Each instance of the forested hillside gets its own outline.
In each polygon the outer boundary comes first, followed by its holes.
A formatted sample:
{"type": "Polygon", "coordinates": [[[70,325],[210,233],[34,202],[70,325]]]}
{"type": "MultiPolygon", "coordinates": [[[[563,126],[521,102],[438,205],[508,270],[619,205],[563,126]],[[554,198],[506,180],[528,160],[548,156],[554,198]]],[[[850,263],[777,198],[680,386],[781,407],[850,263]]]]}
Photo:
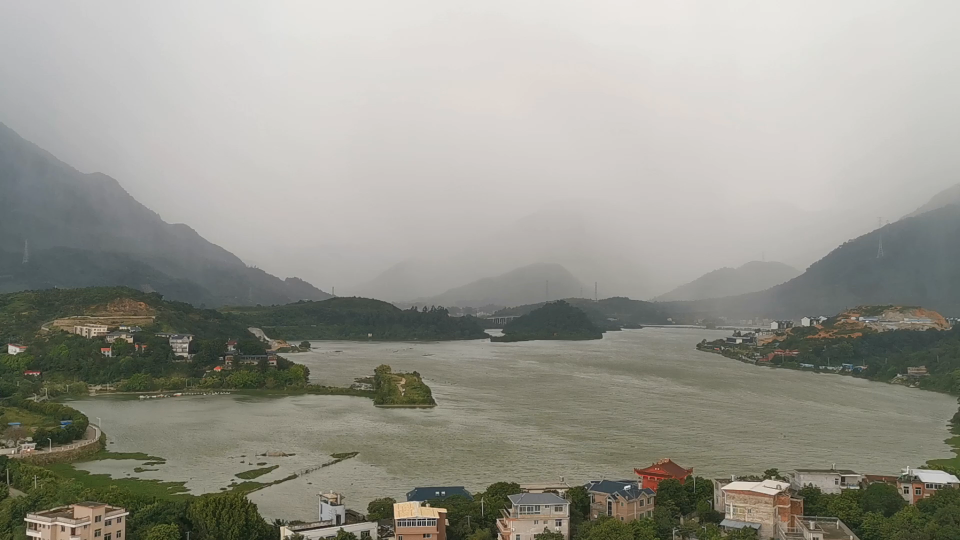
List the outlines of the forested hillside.
{"type": "Polygon", "coordinates": [[[492,341],[510,342],[515,341],[540,340],[579,340],[602,339],[602,332],[583,311],[562,300],[548,303],[507,323],[504,327],[502,337],[493,337],[492,341]]]}
{"type": "MultiPolygon", "coordinates": [[[[585,312],[593,324],[604,330],[615,330],[625,327],[632,327],[644,325],[655,325],[670,324],[669,316],[662,306],[656,303],[642,301],[621,297],[614,297],[596,301],[579,298],[568,298],[563,301],[585,312]]],[[[495,315],[499,316],[524,315],[545,304],[538,303],[499,310],[495,315]]]]}
{"type": "Polygon", "coordinates": [[[721,268],[708,273],[667,293],[656,297],[654,301],[680,301],[718,298],[759,291],[778,285],[798,276],[800,272],[788,265],[782,263],[770,261],[751,261],[737,268],[721,268]]]}
{"type": "Polygon", "coordinates": [[[283,306],[224,308],[225,312],[232,318],[248,326],[259,327],[272,338],[292,340],[357,339],[392,340],[445,340],[478,339],[488,337],[474,317],[450,317],[446,309],[440,308],[430,308],[402,310],[391,304],[377,300],[351,297],[340,297],[318,302],[303,301],[283,306]]]}
{"type": "Polygon", "coordinates": [[[677,317],[689,320],[706,316],[796,318],[803,316],[836,313],[856,305],[921,305],[949,316],[960,313],[960,205],[950,205],[887,225],[875,231],[845,243],[813,265],[802,275],[788,282],[765,291],[721,299],[686,302],[664,302],[661,306],[677,317]],[[883,247],[882,255],[878,256],[881,239],[883,247]]]}
{"type": "Polygon", "coordinates": [[[330,296],[300,280],[283,280],[246,265],[232,253],[206,240],[187,225],[165,223],[160,216],[137,201],[114,178],[98,173],[81,173],[0,124],[0,198],[5,208],[0,214],[0,292],[43,288],[123,285],[146,291],[159,291],[169,298],[206,306],[286,303],[302,299],[321,300],[330,296]]]}

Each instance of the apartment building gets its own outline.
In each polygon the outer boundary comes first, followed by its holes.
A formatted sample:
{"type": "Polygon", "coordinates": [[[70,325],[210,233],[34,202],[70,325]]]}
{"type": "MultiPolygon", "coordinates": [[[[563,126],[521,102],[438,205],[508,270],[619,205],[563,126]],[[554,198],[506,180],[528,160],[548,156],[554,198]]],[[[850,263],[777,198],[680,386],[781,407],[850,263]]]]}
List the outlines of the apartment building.
{"type": "Polygon", "coordinates": [[[125,509],[96,502],[83,502],[76,504],[36,513],[28,513],[25,518],[27,538],[46,540],[124,540],[126,532],[126,518],[129,514],[125,509]]]}
{"type": "Polygon", "coordinates": [[[189,357],[189,348],[194,336],[189,334],[177,334],[169,336],[169,343],[175,356],[189,357]]]}
{"type": "Polygon", "coordinates": [[[752,528],[757,530],[760,538],[766,539],[775,537],[779,526],[793,524],[795,516],[803,516],[803,499],[794,495],[789,483],[769,479],[757,482],[722,480],[715,481],[714,508],[724,513],[724,518],[720,525],[725,530],[752,528]]]}
{"type": "Polygon", "coordinates": [[[511,507],[507,509],[501,510],[502,516],[497,522],[499,540],[534,540],[535,536],[546,531],[562,533],[565,539],[570,539],[570,509],[568,501],[552,493],[523,493],[509,496],[511,507]]]}
{"type": "Polygon", "coordinates": [[[107,335],[109,330],[106,325],[93,325],[89,324],[87,325],[78,325],[73,327],[73,333],[81,336],[85,338],[92,339],[107,335]]]}
{"type": "Polygon", "coordinates": [[[590,498],[591,508],[590,514],[592,519],[596,519],[601,516],[609,516],[624,522],[628,522],[647,517],[652,517],[655,506],[655,492],[648,488],[642,488],[639,482],[602,480],[588,483],[585,487],[590,498]]]}
{"type": "Polygon", "coordinates": [[[908,503],[913,504],[920,500],[931,496],[939,490],[945,487],[960,488],[960,479],[956,476],[940,470],[932,470],[907,468],[903,470],[897,481],[897,486],[902,496],[908,503]]]}
{"type": "Polygon", "coordinates": [[[418,501],[407,502],[394,504],[395,540],[421,540],[425,539],[440,540],[446,540],[446,509],[427,506],[418,501]]]}
{"type": "Polygon", "coordinates": [[[843,489],[859,489],[864,476],[852,470],[838,469],[833,467],[829,469],[797,469],[791,477],[791,483],[795,489],[811,486],[818,487],[824,494],[840,494],[843,489]]]}

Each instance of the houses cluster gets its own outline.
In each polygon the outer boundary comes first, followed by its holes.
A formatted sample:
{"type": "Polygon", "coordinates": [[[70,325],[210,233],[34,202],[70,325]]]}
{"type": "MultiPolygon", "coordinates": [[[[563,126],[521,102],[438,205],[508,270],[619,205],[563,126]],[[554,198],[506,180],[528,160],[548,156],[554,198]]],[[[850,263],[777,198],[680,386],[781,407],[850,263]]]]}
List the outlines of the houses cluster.
{"type": "Polygon", "coordinates": [[[264,361],[268,367],[277,367],[278,361],[278,354],[276,350],[267,350],[265,355],[248,355],[240,354],[237,348],[238,344],[237,340],[232,339],[227,341],[226,346],[226,354],[220,357],[220,364],[214,367],[212,371],[218,373],[232,369],[238,365],[258,365],[264,361]]]}
{"type": "MultiPolygon", "coordinates": [[[[106,343],[111,344],[121,340],[134,345],[138,352],[145,352],[147,344],[135,343],[135,334],[143,330],[138,326],[122,325],[112,329],[106,325],[96,324],[83,324],[72,326],[72,333],[88,339],[96,339],[103,338],[106,343]]],[[[190,334],[156,333],[156,337],[167,338],[175,356],[181,358],[190,358],[189,347],[195,336],[190,334]]],[[[101,352],[105,357],[112,357],[112,347],[102,347],[101,352]]]]}

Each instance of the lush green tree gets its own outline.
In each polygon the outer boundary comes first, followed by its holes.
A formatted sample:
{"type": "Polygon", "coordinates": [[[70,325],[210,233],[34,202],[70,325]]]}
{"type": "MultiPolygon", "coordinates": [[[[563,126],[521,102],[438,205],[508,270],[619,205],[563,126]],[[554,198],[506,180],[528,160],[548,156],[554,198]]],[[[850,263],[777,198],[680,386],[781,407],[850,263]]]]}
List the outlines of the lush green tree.
{"type": "Polygon", "coordinates": [[[752,528],[747,527],[745,528],[731,531],[727,533],[726,540],[758,540],[759,538],[758,531],[752,528]]]}
{"type": "Polygon", "coordinates": [[[566,539],[563,533],[555,531],[550,531],[548,527],[545,527],[543,532],[534,535],[534,540],[566,540],[566,539]]]}
{"type": "Polygon", "coordinates": [[[675,479],[668,479],[659,483],[656,496],[656,508],[668,508],[672,515],[676,517],[690,513],[694,509],[688,497],[688,493],[683,484],[675,479]]]}
{"type": "Polygon", "coordinates": [[[252,503],[242,494],[209,494],[198,497],[191,502],[187,510],[188,517],[199,540],[258,540],[273,537],[273,530],[258,513],[256,505],[252,503]]]}
{"type": "Polygon", "coordinates": [[[581,524],[588,520],[590,515],[590,498],[589,494],[584,486],[575,486],[567,491],[566,497],[570,502],[570,517],[571,535],[575,536],[581,524]]]}
{"type": "Polygon", "coordinates": [[[653,520],[644,518],[636,520],[630,523],[633,537],[634,540],[658,540],[657,527],[653,520]]]}
{"type": "Polygon", "coordinates": [[[828,515],[839,518],[846,524],[852,528],[858,528],[862,521],[864,512],[861,507],[858,490],[845,490],[839,495],[833,495],[828,498],[826,506],[828,515]]]}
{"type": "Polygon", "coordinates": [[[181,534],[177,525],[171,524],[161,524],[150,527],[142,537],[145,540],[181,540],[181,534]]]}
{"type": "Polygon", "coordinates": [[[341,528],[335,537],[334,536],[335,540],[358,540],[357,536],[350,532],[348,532],[341,528]]]}
{"type": "Polygon", "coordinates": [[[885,517],[891,517],[904,507],[907,503],[900,494],[896,486],[884,483],[874,483],[865,488],[860,497],[861,508],[864,513],[879,512],[885,517]]]}
{"type": "Polygon", "coordinates": [[[780,472],[777,468],[772,468],[764,471],[763,475],[763,479],[769,479],[781,481],[788,481],[780,472]]]}
{"type": "Polygon", "coordinates": [[[583,524],[580,531],[575,540],[634,540],[633,531],[630,525],[613,518],[606,516],[602,516],[598,519],[583,524]]]}
{"type": "Polygon", "coordinates": [[[479,529],[467,537],[467,540],[494,540],[493,535],[489,529],[483,528],[485,529],[479,529]]]}
{"type": "Polygon", "coordinates": [[[397,501],[392,498],[388,497],[384,498],[375,499],[368,504],[367,511],[367,520],[375,521],[394,518],[394,505],[397,501]]]}
{"type": "Polygon", "coordinates": [[[806,486],[798,490],[798,495],[804,499],[804,514],[810,516],[825,516],[827,513],[825,496],[820,488],[815,486],[806,486]]]}
{"type": "Polygon", "coordinates": [[[906,506],[886,522],[882,529],[882,536],[883,540],[931,540],[925,535],[924,531],[929,521],[929,517],[921,512],[914,506],[906,506]]]}

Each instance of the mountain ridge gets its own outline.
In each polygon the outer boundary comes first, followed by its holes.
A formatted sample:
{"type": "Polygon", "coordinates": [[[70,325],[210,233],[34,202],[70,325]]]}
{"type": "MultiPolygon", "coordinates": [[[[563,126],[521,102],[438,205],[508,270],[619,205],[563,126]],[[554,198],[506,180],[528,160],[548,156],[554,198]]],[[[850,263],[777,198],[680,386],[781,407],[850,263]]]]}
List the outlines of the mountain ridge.
{"type": "Polygon", "coordinates": [[[584,286],[563,265],[552,263],[535,263],[520,267],[499,275],[482,278],[431,297],[417,299],[411,303],[418,305],[439,305],[464,307],[469,306],[473,307],[487,305],[514,306],[541,302],[548,296],[554,299],[580,296],[584,286]]]}
{"type": "Polygon", "coordinates": [[[656,297],[652,301],[674,301],[701,300],[736,295],[763,290],[785,282],[800,275],[799,271],[792,267],[783,263],[772,261],[750,261],[736,268],[724,267],[707,273],[694,280],[656,297]]]}
{"type": "Polygon", "coordinates": [[[166,223],[161,216],[132,197],[116,179],[102,173],[82,173],[0,123],[0,197],[7,205],[0,220],[0,290],[121,284],[138,288],[173,292],[173,299],[199,304],[222,305],[226,304],[285,303],[301,299],[322,300],[330,296],[302,281],[287,282],[246,264],[229,251],[208,241],[188,225],[166,223]],[[125,273],[126,279],[114,283],[104,282],[103,274],[116,276],[125,273]],[[195,284],[190,293],[181,287],[169,288],[172,282],[195,284]],[[71,274],[65,266],[75,265],[86,271],[71,274]],[[28,263],[17,267],[26,250],[31,254],[28,263]],[[135,282],[151,276],[159,284],[135,282]],[[55,259],[60,267],[50,266],[55,259]]]}

